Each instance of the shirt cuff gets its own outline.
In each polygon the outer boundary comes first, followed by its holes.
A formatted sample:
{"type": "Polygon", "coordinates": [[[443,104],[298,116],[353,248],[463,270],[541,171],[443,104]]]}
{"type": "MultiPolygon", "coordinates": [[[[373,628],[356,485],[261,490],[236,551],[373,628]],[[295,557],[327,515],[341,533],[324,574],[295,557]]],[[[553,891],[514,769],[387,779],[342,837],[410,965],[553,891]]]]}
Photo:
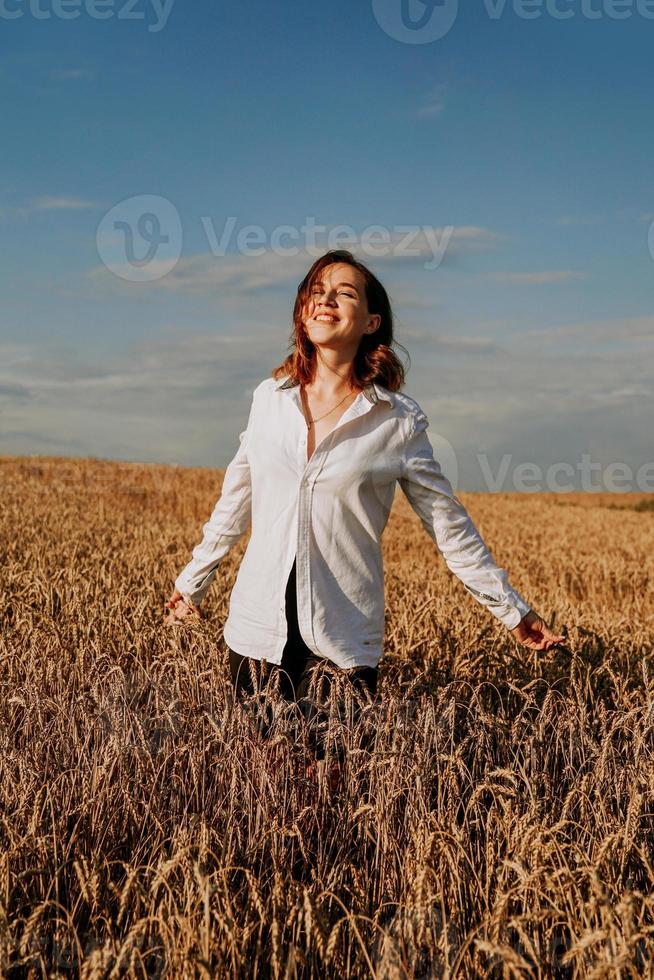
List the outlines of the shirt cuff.
{"type": "Polygon", "coordinates": [[[187,600],[196,606],[200,606],[209,587],[210,582],[200,588],[194,590],[186,578],[181,573],[174,582],[174,588],[187,600]]]}
{"type": "Polygon", "coordinates": [[[502,623],[508,629],[513,629],[532,608],[515,589],[505,589],[501,598],[482,592],[464,582],[464,587],[502,623]]]}
{"type": "Polygon", "coordinates": [[[512,629],[516,627],[525,615],[529,612],[531,608],[519,594],[514,592],[504,606],[496,612],[490,606],[490,611],[494,613],[507,629],[512,629]]]}

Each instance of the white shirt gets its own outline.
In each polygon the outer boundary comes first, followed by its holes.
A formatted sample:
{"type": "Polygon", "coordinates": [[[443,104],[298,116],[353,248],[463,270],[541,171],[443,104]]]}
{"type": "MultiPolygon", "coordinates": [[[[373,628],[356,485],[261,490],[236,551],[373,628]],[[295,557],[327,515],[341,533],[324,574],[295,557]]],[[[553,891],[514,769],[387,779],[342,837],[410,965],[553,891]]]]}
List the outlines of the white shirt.
{"type": "Polygon", "coordinates": [[[303,640],[313,652],[343,668],[377,665],[383,653],[385,601],[381,540],[398,482],[450,569],[477,600],[508,628],[514,627],[531,608],[509,584],[506,571],[497,566],[465,508],[435,459],[427,433],[428,419],[416,401],[405,393],[392,391],[372,382],[348,406],[331,433],[323,438],[307,462],[307,429],[297,381],[268,377],[254,389],[246,430],[239,434],[240,447],[225,471],[221,494],[188,563],[175,580],[176,590],[199,605],[213,580],[218,564],[251,525],[251,535],[233,587],[223,633],[227,646],[242,655],[279,665],[287,637],[285,589],[295,557],[298,624],[303,640]]]}

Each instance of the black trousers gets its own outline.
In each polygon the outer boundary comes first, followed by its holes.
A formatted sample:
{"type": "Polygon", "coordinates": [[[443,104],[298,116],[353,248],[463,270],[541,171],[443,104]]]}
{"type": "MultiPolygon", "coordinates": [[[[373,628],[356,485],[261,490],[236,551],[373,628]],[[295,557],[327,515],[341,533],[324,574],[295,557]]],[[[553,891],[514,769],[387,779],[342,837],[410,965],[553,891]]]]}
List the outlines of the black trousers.
{"type": "MultiPolygon", "coordinates": [[[[362,702],[373,699],[376,693],[378,672],[376,667],[340,668],[325,658],[317,656],[307,647],[300,633],[297,616],[296,579],[296,561],[294,560],[285,590],[285,604],[288,634],[280,665],[243,656],[228,647],[231,679],[235,694],[239,700],[255,694],[265,697],[267,685],[274,676],[279,682],[279,691],[285,701],[296,703],[309,728],[309,741],[317,758],[323,758],[326,753],[325,736],[328,725],[328,704],[335,684],[339,717],[353,724],[358,719],[362,702]]],[[[273,720],[269,709],[265,714],[263,729],[266,735],[273,720]]],[[[336,748],[335,753],[342,757],[342,750],[336,748]]]]}

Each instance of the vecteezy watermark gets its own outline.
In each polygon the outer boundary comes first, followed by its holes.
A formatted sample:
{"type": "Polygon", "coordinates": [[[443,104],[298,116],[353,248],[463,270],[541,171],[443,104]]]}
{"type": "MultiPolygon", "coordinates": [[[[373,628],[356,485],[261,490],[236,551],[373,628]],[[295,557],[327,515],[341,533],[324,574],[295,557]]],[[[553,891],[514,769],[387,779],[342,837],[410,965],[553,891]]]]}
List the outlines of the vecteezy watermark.
{"type": "Polygon", "coordinates": [[[183,240],[181,219],[175,206],[165,198],[153,195],[140,195],[123,200],[117,204],[102,218],[96,233],[96,245],[99,257],[106,267],[119,278],[134,282],[150,282],[161,278],[173,269],[181,256],[183,240]]]}
{"type": "Polygon", "coordinates": [[[421,44],[430,43],[444,37],[454,25],[458,14],[459,0],[372,0],[372,8],[375,19],[384,32],[394,39],[409,44],[421,44]]]}
{"type": "MultiPolygon", "coordinates": [[[[371,225],[358,232],[350,225],[327,226],[317,223],[313,216],[307,216],[302,226],[279,225],[269,233],[262,226],[250,224],[237,228],[238,218],[228,215],[221,229],[217,229],[210,215],[200,218],[211,254],[215,257],[225,257],[228,253],[256,257],[268,252],[285,258],[304,254],[315,259],[329,249],[354,248],[367,258],[423,259],[422,268],[430,271],[439,267],[456,230],[454,226],[404,225],[387,226],[371,225]]],[[[150,282],[162,278],[174,269],[182,253],[182,224],[178,211],[168,199],[154,195],[138,195],[118,202],[101,220],[96,233],[96,244],[99,257],[105,266],[118,277],[133,282],[150,282]]]]}
{"type": "MultiPolygon", "coordinates": [[[[384,32],[394,39],[404,43],[415,44],[431,43],[444,37],[453,27],[458,15],[459,0],[372,0],[372,8],[375,19],[384,32]]],[[[605,19],[624,20],[636,15],[648,20],[654,20],[654,0],[479,0],[491,20],[500,20],[509,9],[517,18],[524,20],[534,20],[544,16],[557,20],[568,20],[575,17],[591,20],[605,19]]]]}
{"type": "Polygon", "coordinates": [[[654,220],[652,220],[649,226],[648,237],[648,245],[651,258],[654,260],[654,220]]]}
{"type": "Polygon", "coordinates": [[[201,218],[212,254],[216,256],[224,256],[230,243],[234,240],[237,254],[257,256],[269,251],[281,256],[295,256],[302,253],[317,259],[325,250],[354,247],[368,258],[396,257],[403,258],[428,257],[422,267],[429,270],[437,268],[442,262],[449,243],[455,230],[454,226],[403,225],[387,226],[377,224],[368,226],[358,233],[351,225],[328,226],[317,224],[314,217],[306,216],[303,226],[282,225],[275,227],[269,235],[260,225],[244,225],[234,237],[237,218],[230,215],[226,220],[219,238],[210,216],[201,218]],[[324,241],[318,242],[320,236],[324,236],[324,241]]]}
{"type": "Polygon", "coordinates": [[[616,460],[605,465],[592,459],[590,453],[582,453],[574,465],[566,461],[554,462],[545,469],[535,462],[521,462],[514,464],[512,454],[503,454],[499,467],[494,473],[487,454],[476,454],[485,488],[491,492],[511,490],[521,492],[532,492],[547,491],[561,493],[577,491],[598,492],[603,491],[615,493],[638,491],[647,493],[654,492],[654,461],[646,461],[635,470],[627,463],[616,460]]]}
{"type": "Polygon", "coordinates": [[[15,20],[27,16],[37,20],[72,20],[84,15],[95,20],[107,20],[112,18],[141,22],[148,21],[147,30],[152,33],[160,32],[167,25],[175,0],[0,0],[0,20],[15,20]]]}
{"type": "MultiPolygon", "coordinates": [[[[135,951],[139,952],[141,961],[147,959],[147,976],[157,980],[164,976],[166,964],[162,951],[152,946],[146,927],[130,932],[119,949],[93,932],[85,939],[76,934],[74,929],[64,929],[61,922],[57,922],[59,938],[53,937],[51,925],[44,925],[45,916],[31,915],[28,930],[18,939],[9,938],[6,948],[13,967],[22,967],[21,973],[28,975],[36,974],[56,976],[81,974],[93,955],[103,964],[103,974],[108,974],[112,967],[116,976],[125,970],[131,956],[135,951]]],[[[77,875],[89,875],[84,858],[73,861],[77,875]]]]}

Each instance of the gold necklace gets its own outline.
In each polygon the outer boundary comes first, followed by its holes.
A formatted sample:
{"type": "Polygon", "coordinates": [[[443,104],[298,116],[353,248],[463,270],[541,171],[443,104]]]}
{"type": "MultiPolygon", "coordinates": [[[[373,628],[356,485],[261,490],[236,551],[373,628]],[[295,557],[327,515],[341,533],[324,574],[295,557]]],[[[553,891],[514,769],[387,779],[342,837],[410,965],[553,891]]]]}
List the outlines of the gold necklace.
{"type": "MultiPolygon", "coordinates": [[[[305,413],[305,419],[308,429],[310,429],[311,425],[314,424],[333,412],[340,404],[354,392],[351,390],[331,409],[325,413],[321,416],[315,419],[310,417],[308,422],[305,413]]],[[[306,392],[303,388],[303,393],[308,405],[308,399],[306,395],[306,392]]]]}

